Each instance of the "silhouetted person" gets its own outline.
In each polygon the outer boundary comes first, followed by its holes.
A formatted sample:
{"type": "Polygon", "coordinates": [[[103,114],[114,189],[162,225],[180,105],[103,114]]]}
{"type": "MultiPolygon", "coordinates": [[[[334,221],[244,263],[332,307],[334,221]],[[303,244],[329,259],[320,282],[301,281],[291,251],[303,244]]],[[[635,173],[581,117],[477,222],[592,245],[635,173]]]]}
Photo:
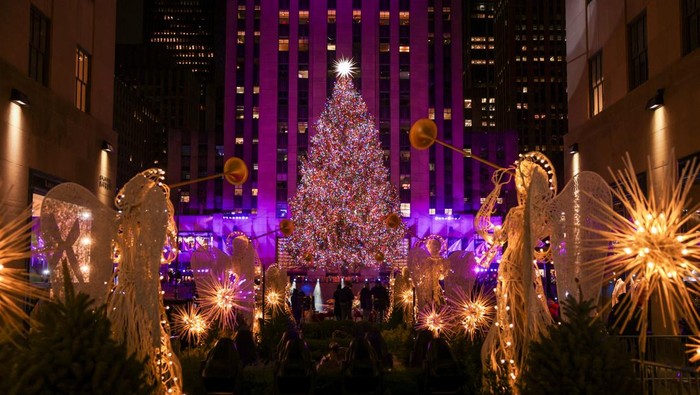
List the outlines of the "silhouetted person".
{"type": "Polygon", "coordinates": [[[384,318],[388,305],[389,300],[388,293],[385,287],[381,284],[380,280],[377,280],[375,285],[372,289],[371,292],[374,299],[374,308],[377,312],[377,322],[383,322],[384,318]]]}
{"type": "Polygon", "coordinates": [[[339,321],[342,317],[340,303],[342,289],[340,284],[338,284],[337,288],[334,292],[333,296],[334,300],[334,313],[335,319],[339,321]]]}
{"type": "Polygon", "coordinates": [[[295,288],[293,291],[291,299],[292,309],[293,316],[295,320],[297,325],[299,325],[301,321],[303,302],[303,292],[302,292],[295,288]]]}
{"type": "Polygon", "coordinates": [[[373,309],[372,293],[369,287],[369,283],[366,282],[360,293],[360,302],[363,314],[363,320],[369,321],[371,313],[373,309]]]}
{"type": "Polygon", "coordinates": [[[352,311],[352,303],[354,299],[354,295],[352,291],[351,284],[347,282],[345,286],[341,291],[340,296],[341,319],[346,320],[350,320],[352,319],[351,315],[352,311]]]}

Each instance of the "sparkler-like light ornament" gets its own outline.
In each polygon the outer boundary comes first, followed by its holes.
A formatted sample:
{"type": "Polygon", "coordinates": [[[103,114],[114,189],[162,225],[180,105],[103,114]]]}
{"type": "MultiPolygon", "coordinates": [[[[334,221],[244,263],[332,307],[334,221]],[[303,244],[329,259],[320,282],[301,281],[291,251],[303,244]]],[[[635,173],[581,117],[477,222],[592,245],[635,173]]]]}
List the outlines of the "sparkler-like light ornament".
{"type": "Polygon", "coordinates": [[[201,315],[198,307],[193,304],[189,304],[185,306],[175,306],[173,316],[173,331],[181,338],[186,338],[190,344],[197,344],[201,338],[205,335],[208,325],[206,319],[201,315]]]}
{"type": "Polygon", "coordinates": [[[8,267],[8,263],[29,257],[30,253],[27,247],[29,243],[28,237],[32,224],[27,222],[30,211],[26,210],[14,219],[7,222],[4,226],[0,227],[0,322],[5,323],[0,328],[0,339],[12,332],[21,334],[24,330],[23,323],[28,318],[23,307],[29,294],[36,298],[36,292],[29,283],[24,269],[8,267]]]}
{"type": "Polygon", "coordinates": [[[334,69],[337,77],[342,78],[350,78],[354,75],[355,71],[355,66],[352,60],[353,59],[341,58],[334,61],[334,69]]]}
{"type": "Polygon", "coordinates": [[[233,330],[236,325],[236,313],[247,308],[245,302],[253,295],[252,291],[248,290],[248,285],[245,278],[240,278],[234,273],[230,272],[220,276],[211,276],[206,280],[201,283],[200,293],[201,299],[200,303],[205,317],[212,324],[216,322],[223,329],[233,330]]]}
{"type": "Polygon", "coordinates": [[[482,290],[473,290],[468,292],[458,289],[452,292],[452,297],[448,300],[455,314],[455,319],[458,324],[460,329],[472,340],[485,331],[491,324],[495,311],[495,301],[493,296],[485,294],[482,290]]]}
{"type": "Polygon", "coordinates": [[[284,310],[283,309],[284,305],[283,304],[283,294],[274,289],[273,289],[266,292],[266,303],[270,310],[273,316],[284,310]]]}
{"type": "MultiPolygon", "coordinates": [[[[700,337],[696,336],[691,336],[689,340],[691,341],[686,345],[688,348],[687,352],[690,356],[689,361],[693,363],[700,361],[700,337]]],[[[700,371],[700,365],[696,370],[700,371]]]]}
{"type": "Polygon", "coordinates": [[[647,315],[652,298],[656,298],[661,306],[658,310],[661,316],[662,324],[676,333],[678,329],[676,323],[682,318],[686,319],[692,333],[700,333],[700,317],[693,304],[692,296],[700,292],[697,282],[684,283],[684,279],[691,278],[699,271],[700,251],[700,224],[691,222],[700,205],[689,207],[690,201],[689,195],[694,181],[698,176],[700,169],[695,159],[685,166],[678,178],[677,166],[668,164],[661,180],[656,180],[650,164],[648,169],[650,189],[648,199],[637,180],[635,170],[628,155],[624,161],[625,168],[616,173],[611,170],[614,185],[619,185],[612,193],[621,203],[630,218],[617,213],[609,205],[601,204],[597,214],[601,222],[609,225],[608,229],[590,229],[601,237],[611,242],[613,247],[605,257],[587,263],[597,270],[597,276],[602,270],[608,277],[611,273],[626,274],[626,286],[635,281],[635,287],[629,293],[627,300],[620,304],[620,319],[622,329],[635,317],[635,309],[640,309],[637,328],[640,332],[640,345],[643,351],[648,324],[647,315]]]}
{"type": "Polygon", "coordinates": [[[425,305],[422,311],[418,314],[418,318],[416,328],[420,330],[430,330],[437,339],[441,334],[445,337],[448,337],[452,335],[452,319],[448,305],[435,306],[435,304],[425,305]]]}

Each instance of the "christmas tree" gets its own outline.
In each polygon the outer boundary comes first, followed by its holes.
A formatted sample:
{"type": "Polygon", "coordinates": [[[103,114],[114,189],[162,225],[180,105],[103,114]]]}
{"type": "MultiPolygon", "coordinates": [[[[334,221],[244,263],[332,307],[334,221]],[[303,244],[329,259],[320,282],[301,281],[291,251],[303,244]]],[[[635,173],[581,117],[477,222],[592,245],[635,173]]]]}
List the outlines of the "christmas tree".
{"type": "Polygon", "coordinates": [[[291,213],[296,229],[288,243],[289,252],[297,264],[327,269],[352,270],[375,265],[386,260],[390,262],[398,258],[400,242],[405,233],[405,227],[400,221],[394,222],[386,218],[395,219],[400,207],[396,188],[389,182],[387,169],[383,166],[383,154],[373,120],[360,94],[355,90],[352,80],[352,67],[350,62],[341,60],[336,63],[337,77],[332,95],[315,125],[316,133],[312,138],[308,157],[301,164],[301,184],[290,204],[291,213]]]}

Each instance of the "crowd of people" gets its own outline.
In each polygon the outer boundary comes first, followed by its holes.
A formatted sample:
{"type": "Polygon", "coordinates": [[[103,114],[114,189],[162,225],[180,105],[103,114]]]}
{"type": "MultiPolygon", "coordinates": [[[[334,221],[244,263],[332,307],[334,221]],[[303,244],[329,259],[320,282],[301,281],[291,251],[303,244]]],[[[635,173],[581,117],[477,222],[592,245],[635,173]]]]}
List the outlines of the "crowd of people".
{"type": "MultiPolygon", "coordinates": [[[[387,289],[382,284],[378,279],[370,290],[370,283],[366,281],[359,295],[360,307],[362,311],[362,319],[366,321],[372,321],[381,322],[385,319],[386,312],[389,306],[389,295],[387,289]]],[[[353,320],[352,308],[355,295],[352,290],[352,283],[346,283],[344,288],[339,284],[333,295],[334,303],[334,315],[336,320],[353,320]]]]}

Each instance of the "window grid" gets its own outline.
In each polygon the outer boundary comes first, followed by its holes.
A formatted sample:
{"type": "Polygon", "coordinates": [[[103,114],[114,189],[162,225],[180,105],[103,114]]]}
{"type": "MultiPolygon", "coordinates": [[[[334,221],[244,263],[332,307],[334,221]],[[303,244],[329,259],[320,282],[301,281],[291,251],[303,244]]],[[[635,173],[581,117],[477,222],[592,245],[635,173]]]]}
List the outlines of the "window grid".
{"type": "Polygon", "coordinates": [[[589,61],[589,84],[590,116],[593,117],[602,111],[604,107],[603,88],[603,75],[602,52],[598,51],[589,61]]]}
{"type": "Polygon", "coordinates": [[[629,55],[629,89],[631,90],[648,80],[647,42],[646,21],[646,12],[641,12],[643,13],[628,25],[629,55]]]}
{"type": "Polygon", "coordinates": [[[31,7],[30,16],[30,29],[29,52],[29,68],[28,73],[30,78],[48,87],[49,64],[50,20],[35,7],[31,7]]]}
{"type": "Polygon", "coordinates": [[[78,109],[84,112],[89,112],[89,90],[90,64],[90,55],[85,51],[78,47],[76,50],[76,66],[75,75],[76,83],[75,104],[78,109]]]}
{"type": "Polygon", "coordinates": [[[683,28],[684,32],[684,49],[686,54],[692,51],[700,46],[700,0],[683,0],[683,20],[684,24],[683,28]]]}

